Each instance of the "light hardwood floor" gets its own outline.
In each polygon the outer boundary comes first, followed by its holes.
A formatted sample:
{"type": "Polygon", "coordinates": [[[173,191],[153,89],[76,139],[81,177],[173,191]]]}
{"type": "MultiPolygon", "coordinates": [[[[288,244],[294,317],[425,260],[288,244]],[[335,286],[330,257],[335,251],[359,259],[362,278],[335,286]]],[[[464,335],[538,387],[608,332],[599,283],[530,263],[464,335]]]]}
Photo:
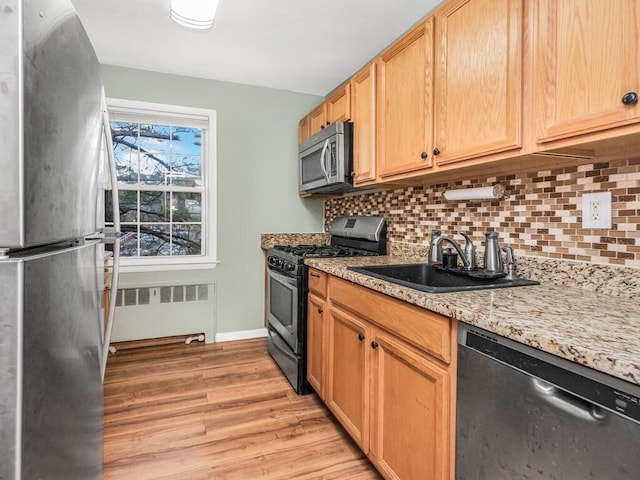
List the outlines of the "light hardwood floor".
{"type": "Polygon", "coordinates": [[[110,356],[105,380],[104,427],[104,480],[154,480],[305,479],[381,479],[373,467],[333,418],[316,395],[297,396],[267,352],[265,339],[210,344],[175,345],[122,350],[110,356]]]}

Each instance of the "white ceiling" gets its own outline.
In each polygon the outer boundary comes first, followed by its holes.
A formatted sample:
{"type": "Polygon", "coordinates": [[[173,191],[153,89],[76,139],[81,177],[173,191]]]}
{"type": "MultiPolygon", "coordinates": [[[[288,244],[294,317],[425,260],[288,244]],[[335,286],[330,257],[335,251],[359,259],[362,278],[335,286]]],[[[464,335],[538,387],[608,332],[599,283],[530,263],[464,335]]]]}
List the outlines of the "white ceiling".
{"type": "Polygon", "coordinates": [[[92,42],[101,63],[161,72],[324,95],[350,76],[443,0],[220,0],[213,28],[207,32],[192,31],[174,24],[169,17],[169,0],[72,0],[92,42]]]}

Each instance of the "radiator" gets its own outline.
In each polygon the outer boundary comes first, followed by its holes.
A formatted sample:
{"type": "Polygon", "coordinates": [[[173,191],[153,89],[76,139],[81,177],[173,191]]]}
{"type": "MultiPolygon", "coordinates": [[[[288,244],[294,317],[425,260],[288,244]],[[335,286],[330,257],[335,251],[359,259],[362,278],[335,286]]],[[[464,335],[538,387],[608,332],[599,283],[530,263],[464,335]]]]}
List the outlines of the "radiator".
{"type": "Polygon", "coordinates": [[[116,306],[114,323],[111,342],[118,342],[183,335],[191,335],[197,333],[204,333],[206,342],[213,342],[215,337],[215,283],[192,284],[133,287],[118,289],[115,302],[116,306]]]}

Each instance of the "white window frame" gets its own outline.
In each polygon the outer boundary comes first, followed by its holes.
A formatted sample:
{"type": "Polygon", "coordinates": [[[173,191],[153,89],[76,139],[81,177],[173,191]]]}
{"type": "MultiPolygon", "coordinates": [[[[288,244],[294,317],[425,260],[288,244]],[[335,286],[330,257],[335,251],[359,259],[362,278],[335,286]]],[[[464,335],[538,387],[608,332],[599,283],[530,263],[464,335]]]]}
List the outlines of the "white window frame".
{"type": "Polygon", "coordinates": [[[175,125],[177,119],[184,119],[184,123],[179,126],[193,126],[196,118],[201,125],[204,120],[206,126],[206,137],[203,142],[202,172],[204,189],[203,195],[205,208],[202,217],[203,230],[202,234],[203,240],[202,247],[205,253],[201,255],[184,256],[130,257],[121,257],[120,268],[121,272],[140,272],[173,270],[206,269],[214,268],[219,262],[217,258],[217,208],[216,204],[217,190],[217,163],[216,155],[217,147],[216,114],[215,110],[113,98],[106,98],[107,108],[113,120],[118,121],[118,117],[124,114],[131,118],[132,122],[163,124],[163,117],[168,122],[175,125]]]}

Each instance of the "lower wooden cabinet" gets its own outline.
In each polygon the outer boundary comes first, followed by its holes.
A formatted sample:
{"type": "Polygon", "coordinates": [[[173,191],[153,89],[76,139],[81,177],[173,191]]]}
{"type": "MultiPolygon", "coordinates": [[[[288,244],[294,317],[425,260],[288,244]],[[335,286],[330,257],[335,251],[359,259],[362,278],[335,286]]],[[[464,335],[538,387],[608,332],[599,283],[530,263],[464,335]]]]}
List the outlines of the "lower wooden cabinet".
{"type": "MultiPolygon", "coordinates": [[[[323,336],[325,371],[324,384],[326,395],[324,399],[328,407],[385,478],[411,480],[416,479],[449,480],[453,478],[453,443],[455,436],[455,321],[338,278],[329,276],[326,306],[328,310],[323,336]]],[[[309,344],[310,351],[318,347],[309,344]]]]}
{"type": "Polygon", "coordinates": [[[386,478],[413,479],[449,479],[450,410],[449,393],[451,388],[448,371],[407,346],[404,342],[387,333],[376,331],[373,336],[374,346],[372,360],[374,374],[371,380],[371,411],[373,412],[371,426],[370,458],[386,478]]]}
{"type": "Polygon", "coordinates": [[[326,309],[325,300],[312,293],[308,293],[307,316],[307,379],[318,395],[321,399],[325,400],[325,364],[324,360],[325,354],[325,344],[324,335],[326,320],[326,309]]]}
{"type": "Polygon", "coordinates": [[[370,329],[366,322],[337,309],[331,308],[329,313],[327,358],[328,362],[327,389],[326,401],[327,405],[356,442],[366,454],[369,450],[369,390],[368,379],[370,375],[370,350],[366,343],[366,339],[370,338],[370,329]]]}

